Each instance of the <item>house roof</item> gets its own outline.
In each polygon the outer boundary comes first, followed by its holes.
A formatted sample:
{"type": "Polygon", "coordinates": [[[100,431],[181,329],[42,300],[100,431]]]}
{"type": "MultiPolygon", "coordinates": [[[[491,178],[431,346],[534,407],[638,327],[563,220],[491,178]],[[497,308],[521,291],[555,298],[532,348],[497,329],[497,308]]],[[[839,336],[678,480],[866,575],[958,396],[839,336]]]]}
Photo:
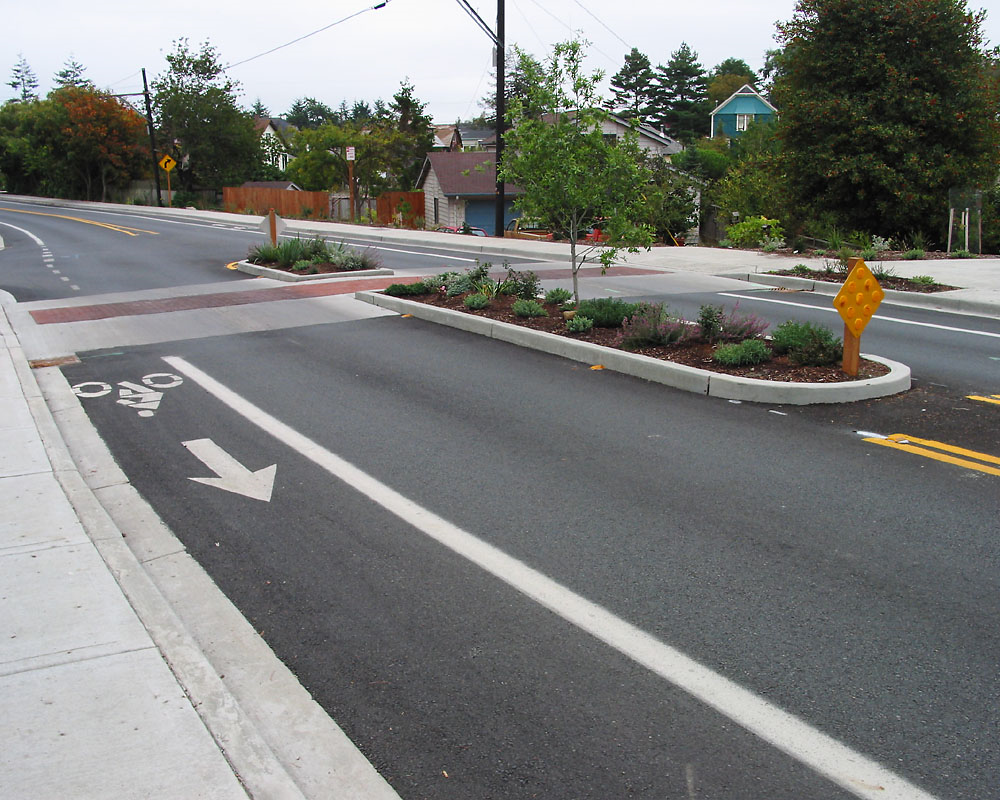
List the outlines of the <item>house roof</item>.
{"type": "Polygon", "coordinates": [[[242,184],[240,188],[260,188],[275,189],[297,191],[301,191],[301,187],[297,186],[294,182],[288,181],[249,181],[242,184]]]}
{"type": "MultiPolygon", "coordinates": [[[[682,144],[664,133],[644,123],[636,125],[633,121],[614,113],[607,113],[608,119],[627,128],[633,128],[641,139],[645,139],[653,142],[664,149],[670,155],[681,152],[684,148],[682,144]]],[[[554,122],[559,115],[555,113],[542,114],[541,119],[549,123],[554,122]]],[[[566,113],[571,119],[575,114],[574,110],[566,113]]]]}
{"type": "MultiPolygon", "coordinates": [[[[496,191],[496,152],[432,152],[427,155],[416,185],[421,189],[430,171],[434,171],[443,192],[446,196],[493,196],[496,191]]],[[[521,194],[522,190],[511,183],[504,183],[505,194],[512,195],[521,194]]]]}
{"type": "Polygon", "coordinates": [[[269,126],[282,141],[287,141],[294,134],[297,129],[295,126],[285,120],[279,118],[261,117],[253,117],[253,124],[258,135],[262,135],[269,126]]]}
{"type": "Polygon", "coordinates": [[[768,110],[773,113],[779,113],[775,107],[749,84],[745,84],[726,100],[721,103],[711,112],[711,117],[723,112],[727,114],[749,114],[764,113],[768,110]]]}

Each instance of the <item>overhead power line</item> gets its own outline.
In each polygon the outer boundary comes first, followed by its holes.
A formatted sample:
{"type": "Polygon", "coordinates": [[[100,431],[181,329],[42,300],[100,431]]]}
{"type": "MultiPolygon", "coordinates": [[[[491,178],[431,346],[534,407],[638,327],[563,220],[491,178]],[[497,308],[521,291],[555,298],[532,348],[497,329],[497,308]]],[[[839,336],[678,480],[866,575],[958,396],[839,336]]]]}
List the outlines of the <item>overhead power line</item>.
{"type": "Polygon", "coordinates": [[[631,47],[628,42],[627,42],[591,11],[582,4],[579,0],[575,0],[575,3],[623,44],[627,47],[631,47]]]}
{"type": "Polygon", "coordinates": [[[345,22],[353,18],[369,11],[380,9],[385,7],[390,0],[384,0],[373,6],[362,9],[341,19],[310,32],[288,42],[258,54],[234,63],[228,65],[223,68],[227,70],[247,63],[285,48],[345,22]]]}

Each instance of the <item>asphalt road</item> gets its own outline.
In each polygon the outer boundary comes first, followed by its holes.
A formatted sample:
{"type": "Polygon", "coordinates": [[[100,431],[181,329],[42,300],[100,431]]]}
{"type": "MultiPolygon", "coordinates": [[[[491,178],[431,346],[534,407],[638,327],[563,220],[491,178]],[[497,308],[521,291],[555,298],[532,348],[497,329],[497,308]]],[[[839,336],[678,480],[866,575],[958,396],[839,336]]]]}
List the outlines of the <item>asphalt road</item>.
{"type": "MultiPolygon", "coordinates": [[[[406,318],[387,316],[233,336],[196,338],[86,353],[63,373],[86,394],[80,401],[129,478],[272,647],[404,798],[805,798],[854,796],[819,773],[795,748],[817,732],[860,754],[938,798],[998,797],[998,564],[996,538],[1000,496],[996,476],[868,443],[857,431],[902,432],[995,453],[997,410],[963,399],[970,386],[998,394],[987,337],[899,323],[873,323],[871,350],[910,347],[921,357],[917,389],[903,397],[830,408],[771,407],[703,398],[406,318]],[[251,470],[277,465],[271,499],[253,500],[190,479],[211,474],[189,445],[209,438],[251,470]],[[641,648],[664,646],[705,668],[706,692],[681,689],[682,675],[648,668],[641,648]],[[122,383],[163,391],[153,410],[117,402],[122,383]],[[760,700],[780,712],[757,736],[743,726],[760,700]],[[227,401],[186,364],[222,383],[244,403],[227,401]]],[[[218,249],[158,272],[163,284],[190,285],[203,273],[218,282],[233,231],[207,231],[218,249]]],[[[131,247],[104,229],[80,267],[105,293],[116,281],[102,263],[139,258],[104,251],[131,247]]],[[[732,301],[705,290],[669,297],[672,306],[732,301]]],[[[45,296],[49,276],[38,265],[17,291],[45,296]]],[[[60,253],[60,228],[41,231],[41,217],[30,228],[60,253]]],[[[961,316],[943,325],[991,332],[990,323],[961,316]]],[[[435,254],[396,255],[412,270],[435,254]]],[[[926,312],[898,311],[918,323],[926,312]]]]}

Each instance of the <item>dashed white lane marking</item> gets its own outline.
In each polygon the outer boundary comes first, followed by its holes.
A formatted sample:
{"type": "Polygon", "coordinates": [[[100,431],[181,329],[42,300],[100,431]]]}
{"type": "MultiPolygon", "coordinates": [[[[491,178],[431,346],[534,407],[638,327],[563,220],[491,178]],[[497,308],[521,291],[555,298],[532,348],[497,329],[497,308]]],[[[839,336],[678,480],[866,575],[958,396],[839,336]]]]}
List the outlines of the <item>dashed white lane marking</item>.
{"type": "Polygon", "coordinates": [[[932,796],[886,768],[713,671],[596,604],[410,500],[266,412],[183,359],[170,356],[163,360],[244,418],[407,523],[586,632],[599,639],[851,793],[865,800],[934,800],[932,796]]]}
{"type": "MultiPolygon", "coordinates": [[[[1000,338],[1000,333],[967,329],[886,316],[876,314],[872,318],[877,320],[917,326],[952,332],[996,338],[1000,338]]],[[[722,296],[731,297],[743,301],[752,301],[778,304],[823,311],[833,313],[838,313],[836,308],[831,307],[819,306],[767,298],[727,293],[718,293],[722,296]]]]}

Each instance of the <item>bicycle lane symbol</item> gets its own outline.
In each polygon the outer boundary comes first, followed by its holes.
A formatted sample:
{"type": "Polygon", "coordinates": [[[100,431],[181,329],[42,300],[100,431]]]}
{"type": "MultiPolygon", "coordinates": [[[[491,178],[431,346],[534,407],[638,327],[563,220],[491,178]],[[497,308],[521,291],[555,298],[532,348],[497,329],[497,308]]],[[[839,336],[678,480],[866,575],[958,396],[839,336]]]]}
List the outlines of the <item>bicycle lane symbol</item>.
{"type": "MultiPolygon", "coordinates": [[[[141,384],[128,381],[118,382],[118,404],[134,409],[140,417],[152,417],[158,409],[165,390],[177,387],[183,383],[183,377],[170,373],[152,373],[141,378],[141,384]]],[[[109,383],[98,381],[87,381],[72,386],[73,393],[80,398],[97,398],[106,396],[114,392],[114,387],[109,383]]]]}

